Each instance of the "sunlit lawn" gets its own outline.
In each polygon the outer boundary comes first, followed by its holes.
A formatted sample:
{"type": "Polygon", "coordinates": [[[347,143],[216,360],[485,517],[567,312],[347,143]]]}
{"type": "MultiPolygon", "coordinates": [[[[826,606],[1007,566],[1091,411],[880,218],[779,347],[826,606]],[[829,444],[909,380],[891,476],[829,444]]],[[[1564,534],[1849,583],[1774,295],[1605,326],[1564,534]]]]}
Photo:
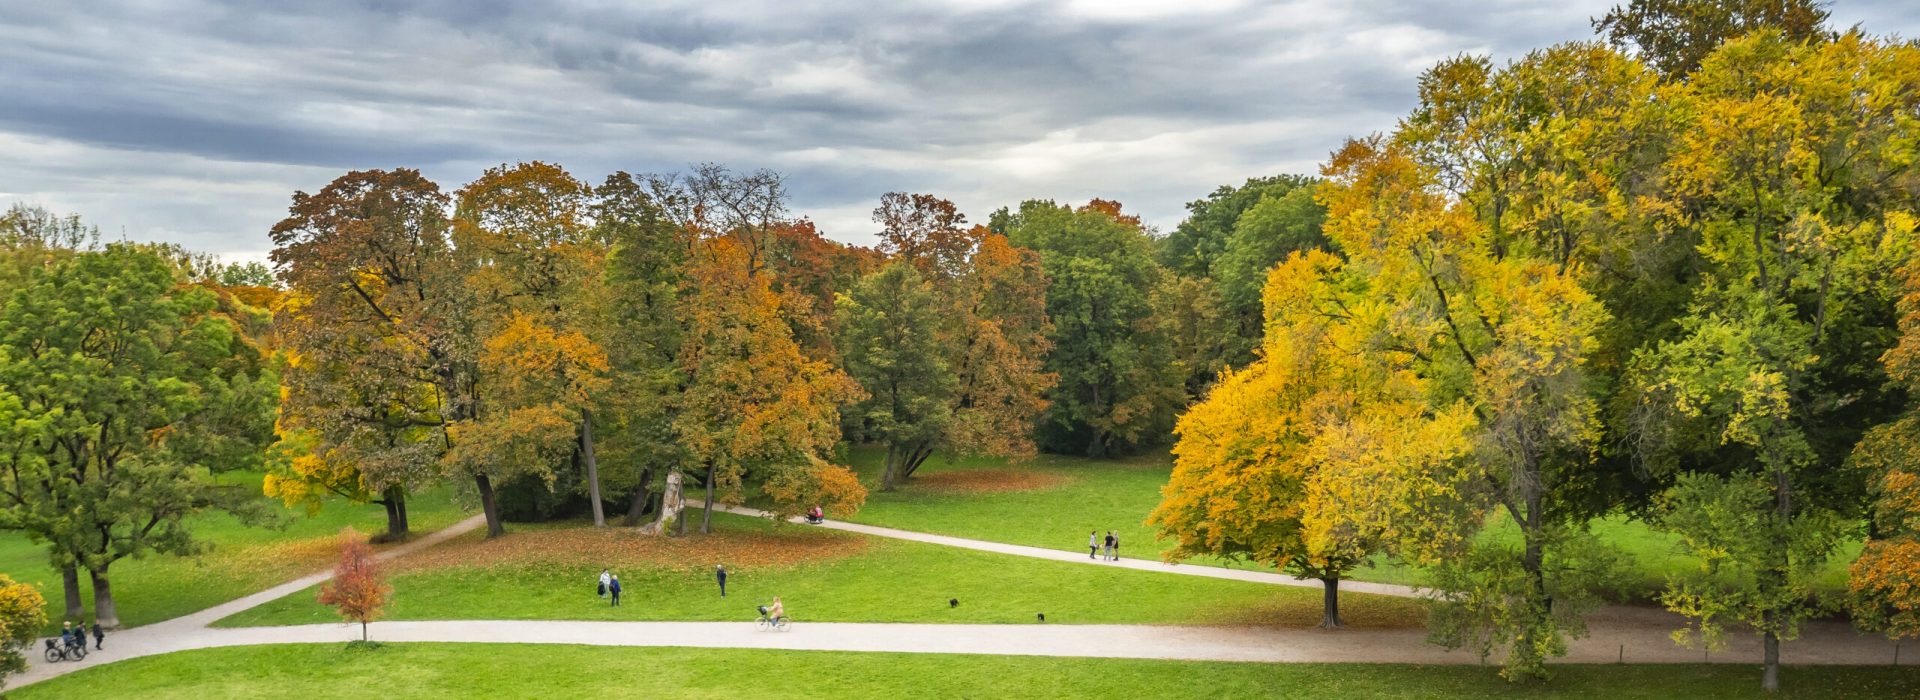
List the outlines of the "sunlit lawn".
{"type": "MultiPolygon", "coordinates": [[[[389,619],[751,620],[755,605],[781,595],[790,614],[798,621],[1035,623],[1040,612],[1049,624],[1126,623],[1316,624],[1320,615],[1319,590],[1073,564],[856,535],[800,525],[774,525],[762,519],[716,513],[716,535],[663,542],[628,532],[517,526],[500,542],[481,542],[479,532],[418,555],[433,567],[395,570],[389,619]],[[616,608],[594,595],[593,582],[601,568],[611,568],[624,582],[623,606],[616,608]],[[716,559],[730,564],[729,597],[719,598],[712,567],[716,559]]],[[[339,619],[307,590],[223,620],[221,626],[330,622],[339,619]]],[[[1348,594],[1344,599],[1346,622],[1359,626],[1418,626],[1425,618],[1417,600],[1348,594]]]]}
{"type": "MultiPolygon", "coordinates": [[[[884,451],[869,446],[850,449],[851,462],[874,490],[854,521],[916,531],[1064,550],[1084,552],[1088,530],[1119,532],[1124,556],[1156,559],[1166,547],[1143,522],[1160,501],[1160,491],[1171,471],[1171,460],[1165,453],[1111,461],[1044,455],[1016,466],[992,458],[949,460],[936,453],[920,471],[919,479],[891,493],[877,491],[884,451]],[[1061,485],[1035,490],[995,493],[962,493],[928,488],[919,482],[948,470],[1031,470],[1065,479],[1061,485]]],[[[1639,584],[1630,597],[1646,599],[1663,586],[1668,576],[1688,570],[1698,561],[1680,551],[1675,537],[1649,529],[1644,523],[1617,516],[1593,521],[1594,532],[1630,556],[1639,584]]],[[[1419,571],[1379,557],[1375,565],[1352,572],[1351,579],[1406,584],[1419,584],[1419,571]]],[[[1843,588],[1848,564],[1860,553],[1859,541],[1844,544],[1823,570],[1828,588],[1843,588]]],[[[1499,516],[1488,536],[1518,538],[1509,520],[1499,516]]],[[[1202,557],[1189,563],[1222,564],[1219,560],[1202,557]]]]}
{"type": "MultiPolygon", "coordinates": [[[[36,684],[10,693],[17,700],[130,697],[152,700],[222,698],[479,698],[635,696],[677,698],[1178,698],[1525,698],[1688,699],[1759,698],[1757,669],[1734,665],[1558,666],[1550,683],[1509,685],[1487,667],[1336,664],[1276,664],[967,655],[482,644],[390,644],[371,649],[326,645],[285,645],[207,649],[122,661],[36,684]]],[[[1783,674],[1784,691],[1766,698],[1845,698],[1865,700],[1920,697],[1920,669],[1884,667],[1788,667],[1783,674]]]]}
{"type": "MultiPolygon", "coordinates": [[[[378,505],[355,505],[340,499],[328,503],[316,516],[308,517],[304,510],[283,510],[276,499],[270,503],[287,516],[282,528],[247,527],[228,514],[203,514],[192,519],[192,531],[211,545],[209,552],[196,556],[149,556],[118,561],[111,567],[111,578],[122,625],[142,625],[182,615],[242,596],[326,567],[336,552],[330,539],[348,525],[370,534],[385,530],[385,511],[378,505]]],[[[21,532],[0,532],[0,572],[40,587],[47,604],[50,629],[57,629],[64,606],[60,574],[49,565],[45,546],[32,544],[21,532]]],[[[414,497],[409,506],[410,523],[416,535],[439,529],[466,516],[452,502],[449,489],[442,487],[414,497]]],[[[258,493],[262,476],[257,473],[232,473],[219,476],[224,483],[238,483],[258,493]]],[[[89,617],[92,613],[92,586],[83,570],[81,589],[89,617]]]]}

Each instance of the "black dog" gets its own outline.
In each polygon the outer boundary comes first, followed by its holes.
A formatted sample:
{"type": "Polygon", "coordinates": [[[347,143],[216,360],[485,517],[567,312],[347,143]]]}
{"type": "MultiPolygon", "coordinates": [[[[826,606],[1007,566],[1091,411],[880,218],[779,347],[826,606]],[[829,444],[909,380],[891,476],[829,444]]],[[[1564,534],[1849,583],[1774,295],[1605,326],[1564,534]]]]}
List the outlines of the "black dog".
{"type": "Polygon", "coordinates": [[[959,604],[958,599],[950,599],[949,602],[950,608],[956,608],[959,604]]]}
{"type": "Polygon", "coordinates": [[[1038,622],[1045,622],[1045,617],[1044,613],[1037,613],[1036,616],[1038,622]]]}

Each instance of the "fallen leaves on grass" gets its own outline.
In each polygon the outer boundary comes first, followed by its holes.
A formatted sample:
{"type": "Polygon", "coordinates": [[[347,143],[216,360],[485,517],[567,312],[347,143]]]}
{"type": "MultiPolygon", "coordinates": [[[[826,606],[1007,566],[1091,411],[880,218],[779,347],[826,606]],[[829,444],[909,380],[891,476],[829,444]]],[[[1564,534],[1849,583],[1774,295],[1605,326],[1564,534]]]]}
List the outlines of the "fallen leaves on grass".
{"type": "Polygon", "coordinates": [[[676,537],[645,536],[628,529],[567,528],[517,531],[493,540],[467,536],[394,560],[396,572],[450,567],[655,568],[710,568],[718,561],[735,570],[780,567],[844,558],[862,553],[868,547],[867,539],[814,530],[785,529],[772,532],[718,532],[708,535],[676,537]]]}
{"type": "Polygon", "coordinates": [[[928,491],[946,493],[990,493],[1013,492],[1046,489],[1063,485],[1071,480],[1067,476],[1037,471],[1021,470],[981,469],[938,472],[914,477],[911,484],[928,491]]]}

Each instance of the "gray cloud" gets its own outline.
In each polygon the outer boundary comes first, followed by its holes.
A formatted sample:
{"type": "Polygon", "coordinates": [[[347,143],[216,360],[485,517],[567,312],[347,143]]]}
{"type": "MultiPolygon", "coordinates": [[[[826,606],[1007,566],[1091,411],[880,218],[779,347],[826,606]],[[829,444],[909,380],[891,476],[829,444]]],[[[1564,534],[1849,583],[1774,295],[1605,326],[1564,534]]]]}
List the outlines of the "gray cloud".
{"type": "MultiPolygon", "coordinates": [[[[1605,10],[1609,0],[1558,3],[1493,0],[1310,2],[1087,0],[914,0],[890,3],[660,2],[638,7],[586,0],[540,4],[487,1],[283,3],[265,0],[0,4],[0,189],[0,200],[24,200],[86,215],[114,235],[174,240],[200,249],[257,258],[293,190],[315,188],[349,168],[418,166],[450,189],[499,162],[539,159],[561,162],[591,182],[613,169],[662,170],[708,160],[786,172],[799,210],[840,240],[868,241],[867,211],[885,190],[927,191],[953,198],[975,217],[1024,198],[1118,198],[1162,228],[1177,222],[1185,202],[1228,182],[1275,172],[1310,171],[1343,137],[1387,129],[1414,104],[1414,77],[1434,60],[1464,52],[1515,58],[1531,48],[1590,36],[1586,18],[1605,10]]],[[[1912,36],[1920,19],[1902,0],[1861,0],[1834,7],[1835,23],[1912,36]]]]}

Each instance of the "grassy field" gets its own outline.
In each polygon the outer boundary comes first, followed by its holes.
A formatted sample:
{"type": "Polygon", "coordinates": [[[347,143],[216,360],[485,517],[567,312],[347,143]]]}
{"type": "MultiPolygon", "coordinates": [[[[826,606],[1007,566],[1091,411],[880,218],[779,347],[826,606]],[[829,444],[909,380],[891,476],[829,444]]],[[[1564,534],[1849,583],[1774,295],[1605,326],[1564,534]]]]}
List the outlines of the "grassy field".
{"type": "MultiPolygon", "coordinates": [[[[211,545],[209,552],[196,556],[155,556],[117,561],[110,571],[121,623],[130,626],[151,623],[199,610],[326,567],[336,555],[332,537],[348,525],[369,533],[384,531],[385,517],[382,507],[337,501],[327,504],[319,514],[309,518],[303,510],[289,510],[282,528],[248,527],[225,513],[208,513],[193,519],[192,531],[211,545]]],[[[39,587],[46,600],[50,630],[58,630],[64,607],[59,572],[49,565],[45,545],[35,545],[19,532],[0,532],[0,572],[39,587]]],[[[441,488],[416,496],[409,506],[410,522],[416,534],[433,531],[466,516],[453,505],[449,489],[441,488]]],[[[238,473],[221,475],[220,480],[259,491],[261,474],[238,473]]],[[[89,614],[92,609],[92,585],[82,571],[82,594],[89,614]]]]}
{"type": "MultiPolygon", "coordinates": [[[[650,697],[696,698],[1209,698],[1596,698],[1620,699],[1683,698],[1706,700],[1759,697],[1757,671],[1748,667],[1684,665],[1560,666],[1552,682],[1518,686],[1499,680],[1491,668],[1385,665],[1213,663],[1142,660],[757,650],[469,644],[391,644],[372,649],[325,645],[281,645],[200,650],[122,661],[29,686],[8,695],[17,700],[87,697],[139,697],[149,700],[219,698],[280,698],[603,697],[617,694],[650,697]]],[[[1920,697],[1920,669],[1880,667],[1789,667],[1784,673],[1782,699],[1845,698],[1864,700],[1920,697]]]]}
{"type": "MultiPolygon", "coordinates": [[[[1043,612],[1049,623],[1178,623],[1314,625],[1320,618],[1318,590],[1062,563],[863,536],[803,526],[777,526],[758,518],[717,514],[715,535],[652,539],[621,530],[521,525],[499,540],[487,543],[478,532],[409,557],[390,578],[395,592],[388,619],[749,620],[756,605],[780,594],[792,616],[801,621],[1031,623],[1043,612]],[[614,608],[596,596],[592,584],[601,568],[611,568],[624,582],[623,606],[614,608]],[[728,598],[720,598],[712,575],[715,562],[726,562],[730,571],[728,598]]],[[[296,624],[337,621],[332,611],[316,603],[311,589],[225,619],[221,626],[296,624]]],[[[1418,601],[1350,594],[1343,598],[1345,621],[1355,626],[1418,626],[1425,618],[1418,601]]]]}
{"type": "MultiPolygon", "coordinates": [[[[1121,538],[1123,556],[1157,559],[1168,543],[1159,542],[1144,521],[1159,502],[1172,465],[1165,453],[1118,460],[1100,460],[1044,455],[1013,467],[996,458],[947,460],[938,454],[928,460],[913,482],[890,494],[876,490],[884,451],[858,446],[848,454],[853,466],[875,490],[853,521],[902,529],[1072,551],[1084,551],[1089,530],[1116,530],[1121,538]],[[1038,487],[1004,492],[977,488],[995,477],[1038,487]],[[1030,472],[1044,478],[1014,479],[1004,472],[1030,472]],[[965,472],[982,472],[986,478],[963,478],[965,472]]],[[[1640,582],[1632,597],[1646,598],[1663,587],[1669,575],[1691,569],[1697,560],[1679,550],[1676,538],[1621,516],[1595,520],[1590,526],[1602,538],[1619,547],[1631,557],[1640,582]]],[[[1417,585],[1420,572],[1383,558],[1350,574],[1352,579],[1417,585]]],[[[1842,546],[1824,570],[1825,581],[1834,591],[1844,587],[1847,568],[1862,547],[1857,541],[1842,546]]],[[[1493,524],[1489,537],[1518,537],[1504,516],[1493,524]]],[[[1223,565],[1220,560],[1207,558],[1188,563],[1223,565]]]]}

